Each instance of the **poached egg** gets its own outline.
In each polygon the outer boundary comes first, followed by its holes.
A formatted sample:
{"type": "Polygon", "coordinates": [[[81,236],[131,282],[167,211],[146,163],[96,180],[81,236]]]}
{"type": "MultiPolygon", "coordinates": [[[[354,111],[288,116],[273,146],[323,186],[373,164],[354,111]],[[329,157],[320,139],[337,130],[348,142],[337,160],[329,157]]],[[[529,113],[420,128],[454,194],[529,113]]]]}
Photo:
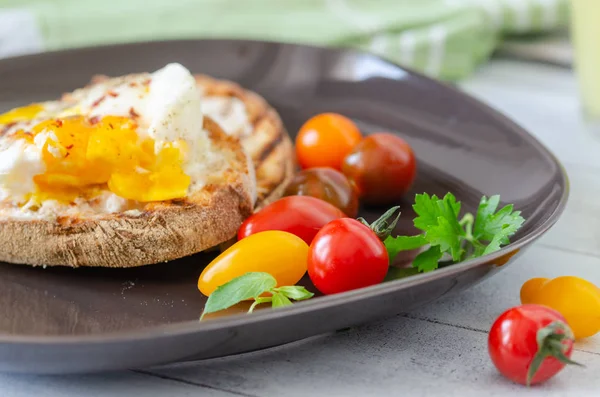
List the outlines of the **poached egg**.
{"type": "Polygon", "coordinates": [[[128,201],[142,202],[161,201],[185,197],[206,184],[208,167],[222,160],[212,149],[207,131],[203,130],[202,96],[191,73],[180,64],[172,63],[153,73],[138,74],[108,79],[75,91],[59,100],[33,104],[12,110],[0,116],[0,200],[26,209],[49,202],[67,203],[93,198],[102,203],[100,212],[116,212],[124,209],[128,201]]]}

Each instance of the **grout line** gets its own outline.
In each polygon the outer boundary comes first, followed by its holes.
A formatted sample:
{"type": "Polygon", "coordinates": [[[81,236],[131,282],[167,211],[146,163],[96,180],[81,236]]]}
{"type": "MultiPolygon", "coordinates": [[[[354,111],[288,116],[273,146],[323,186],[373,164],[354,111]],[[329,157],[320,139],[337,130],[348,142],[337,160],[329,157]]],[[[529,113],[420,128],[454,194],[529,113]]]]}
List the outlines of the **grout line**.
{"type": "MultiPolygon", "coordinates": [[[[488,331],[476,328],[454,324],[432,319],[430,318],[417,316],[412,314],[403,314],[400,316],[407,318],[415,320],[427,322],[439,325],[443,325],[475,332],[486,334],[488,334],[488,331]]],[[[574,347],[573,350],[576,351],[594,355],[600,356],[600,352],[596,352],[578,348],[574,347]]]]}
{"type": "Polygon", "coordinates": [[[540,242],[536,242],[535,245],[554,250],[569,253],[579,254],[580,255],[587,256],[598,259],[600,256],[599,254],[568,248],[554,245],[548,243],[540,242]]]}
{"type": "Polygon", "coordinates": [[[449,323],[425,317],[416,316],[412,314],[402,314],[401,316],[411,319],[423,321],[435,324],[448,326],[458,328],[475,332],[487,334],[488,332],[485,330],[483,330],[471,327],[454,324],[449,323]]]}
{"type": "Polygon", "coordinates": [[[573,350],[577,351],[594,355],[600,356],[600,353],[582,349],[574,348],[573,350]]]}
{"type": "Polygon", "coordinates": [[[144,370],[131,370],[131,372],[162,379],[193,386],[203,388],[224,392],[229,393],[233,395],[247,397],[257,397],[257,396],[250,394],[243,393],[227,389],[220,388],[216,387],[206,384],[195,382],[156,373],[144,370]]]}

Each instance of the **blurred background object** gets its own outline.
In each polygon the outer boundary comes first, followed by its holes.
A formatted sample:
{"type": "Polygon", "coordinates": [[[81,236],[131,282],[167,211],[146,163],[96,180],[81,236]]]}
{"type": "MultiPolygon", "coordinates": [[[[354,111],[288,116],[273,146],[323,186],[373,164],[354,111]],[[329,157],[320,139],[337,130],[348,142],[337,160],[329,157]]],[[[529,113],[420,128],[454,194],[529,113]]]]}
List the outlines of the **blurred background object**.
{"type": "MultiPolygon", "coordinates": [[[[370,51],[390,60],[445,80],[458,80],[467,76],[495,50],[502,46],[506,37],[523,37],[561,30],[569,23],[569,0],[153,0],[0,0],[0,58],[39,51],[124,42],[185,38],[236,38],[266,40],[358,48],[370,51]]],[[[517,54],[530,55],[529,47],[518,47],[517,54]]],[[[507,45],[505,51],[516,48],[507,45]]]]}
{"type": "Polygon", "coordinates": [[[572,10],[572,29],[573,45],[575,53],[575,66],[579,83],[580,96],[582,109],[588,121],[598,121],[600,118],[600,44],[598,40],[600,37],[600,0],[571,0],[572,10]]]}

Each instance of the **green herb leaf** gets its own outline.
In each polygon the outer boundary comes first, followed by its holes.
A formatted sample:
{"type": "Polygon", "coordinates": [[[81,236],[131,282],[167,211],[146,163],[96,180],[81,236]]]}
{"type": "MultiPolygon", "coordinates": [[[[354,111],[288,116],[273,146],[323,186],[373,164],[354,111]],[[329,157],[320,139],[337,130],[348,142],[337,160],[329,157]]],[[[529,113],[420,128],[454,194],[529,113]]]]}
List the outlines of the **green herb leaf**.
{"type": "Polygon", "coordinates": [[[465,232],[458,220],[461,205],[451,193],[447,193],[442,200],[434,195],[430,197],[426,194],[418,195],[415,198],[415,204],[413,207],[418,216],[414,221],[414,225],[425,232],[425,237],[430,244],[439,246],[442,253],[447,252],[451,253],[453,260],[459,261],[464,251],[461,246],[461,244],[465,236],[465,232]]]}
{"type": "Polygon", "coordinates": [[[441,215],[437,203],[440,199],[434,195],[430,197],[427,193],[423,194],[417,194],[415,197],[415,204],[413,205],[413,209],[418,216],[413,221],[415,227],[426,232],[432,225],[437,225],[437,218],[441,215]]]}
{"type": "Polygon", "coordinates": [[[215,312],[226,309],[238,303],[251,298],[256,298],[275,287],[277,283],[276,279],[271,274],[260,272],[250,272],[233,279],[227,283],[217,288],[208,298],[201,318],[206,314],[215,312]]]}
{"type": "MultiPolygon", "coordinates": [[[[474,238],[478,239],[482,239],[486,233],[484,225],[486,225],[489,219],[495,212],[499,204],[500,199],[500,195],[493,195],[489,199],[485,196],[482,197],[479,204],[476,217],[476,221],[474,225],[473,232],[474,238]]],[[[487,240],[490,241],[492,237],[487,238],[487,240]]]]}
{"type": "Polygon", "coordinates": [[[282,293],[278,292],[278,293],[273,294],[272,301],[272,307],[275,308],[281,307],[288,306],[292,305],[292,302],[282,293]]]}
{"type": "Polygon", "coordinates": [[[274,292],[278,292],[284,295],[286,297],[298,301],[309,299],[315,295],[304,287],[300,286],[284,286],[277,288],[273,289],[274,292]]]}
{"type": "Polygon", "coordinates": [[[485,241],[490,242],[483,250],[476,250],[474,256],[478,256],[477,254],[485,255],[499,250],[501,246],[509,243],[509,237],[516,233],[525,221],[521,215],[520,211],[513,211],[514,208],[512,204],[505,206],[497,212],[494,212],[498,206],[500,198],[499,196],[492,196],[489,200],[484,196],[481,201],[478,210],[473,232],[473,238],[480,242],[485,241]]]}
{"type": "Polygon", "coordinates": [[[416,268],[421,272],[426,272],[434,270],[438,268],[438,262],[441,258],[443,254],[441,251],[439,246],[432,246],[427,250],[423,252],[418,255],[413,262],[412,266],[416,268]]]}
{"type": "Polygon", "coordinates": [[[432,245],[440,246],[440,252],[450,252],[454,261],[460,260],[463,250],[461,246],[462,239],[465,233],[456,220],[449,219],[442,217],[438,217],[438,225],[430,227],[426,235],[427,238],[432,245]]]}
{"type": "Polygon", "coordinates": [[[455,196],[450,193],[448,193],[441,199],[435,195],[431,196],[425,193],[423,194],[417,194],[415,197],[415,203],[412,207],[418,216],[414,220],[415,227],[426,232],[430,227],[438,224],[438,218],[442,217],[450,220],[455,219],[458,224],[458,216],[460,212],[461,203],[456,201],[455,196]]]}
{"type": "Polygon", "coordinates": [[[407,236],[387,237],[384,244],[388,253],[390,263],[392,263],[400,251],[404,251],[413,250],[421,247],[427,244],[428,242],[424,235],[417,235],[415,236],[407,236]]]}
{"type": "Polygon", "coordinates": [[[501,232],[508,237],[510,232],[515,233],[525,220],[520,215],[520,211],[513,211],[513,204],[507,205],[495,213],[495,211],[499,203],[499,196],[492,196],[489,200],[484,196],[481,201],[478,210],[473,233],[475,238],[480,240],[491,241],[495,235],[501,232]],[[509,229],[508,232],[503,229],[509,229]]]}

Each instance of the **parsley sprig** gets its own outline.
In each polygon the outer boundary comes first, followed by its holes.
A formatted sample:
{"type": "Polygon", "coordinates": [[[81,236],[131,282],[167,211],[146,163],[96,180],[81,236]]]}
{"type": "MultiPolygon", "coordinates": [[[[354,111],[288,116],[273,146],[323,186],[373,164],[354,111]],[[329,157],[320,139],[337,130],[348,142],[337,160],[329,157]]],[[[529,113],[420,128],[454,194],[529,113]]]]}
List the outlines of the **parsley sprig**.
{"type": "Polygon", "coordinates": [[[438,198],[435,194],[431,196],[425,193],[416,195],[413,208],[417,216],[413,221],[416,228],[422,231],[422,235],[410,236],[387,237],[384,242],[392,262],[399,252],[430,246],[413,260],[413,266],[422,272],[432,271],[438,268],[438,263],[446,253],[455,262],[459,262],[491,253],[499,250],[501,246],[509,243],[509,238],[524,224],[524,218],[520,215],[520,211],[515,211],[512,204],[507,205],[497,211],[500,201],[500,196],[482,197],[476,216],[468,212],[460,218],[461,203],[457,201],[453,194],[448,193],[442,198],[438,198]]]}

